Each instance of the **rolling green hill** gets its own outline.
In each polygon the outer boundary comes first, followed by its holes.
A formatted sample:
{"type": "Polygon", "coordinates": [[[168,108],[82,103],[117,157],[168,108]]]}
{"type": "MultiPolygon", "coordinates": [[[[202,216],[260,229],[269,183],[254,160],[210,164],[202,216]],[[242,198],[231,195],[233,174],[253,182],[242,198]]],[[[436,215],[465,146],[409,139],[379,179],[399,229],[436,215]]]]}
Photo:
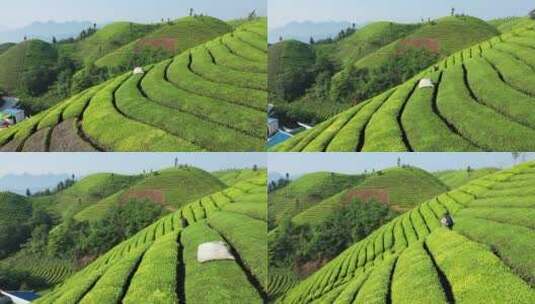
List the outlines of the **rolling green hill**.
{"type": "Polygon", "coordinates": [[[288,185],[274,191],[269,194],[269,216],[271,221],[276,225],[284,217],[296,215],[314,206],[329,197],[343,190],[357,185],[363,181],[363,176],[356,176],[324,172],[319,172],[305,175],[293,181],[288,185]]]}
{"type": "Polygon", "coordinates": [[[183,206],[180,210],[163,218],[114,248],[36,301],[36,304],[53,303],[57,304],[78,303],[138,303],[140,299],[152,303],[263,303],[267,280],[266,233],[266,173],[262,176],[236,183],[234,186],[183,206]],[[229,245],[236,260],[216,261],[201,264],[197,260],[197,247],[202,243],[217,240],[224,241],[229,245]]]}
{"type": "Polygon", "coordinates": [[[535,118],[532,113],[534,91],[531,84],[535,81],[534,28],[530,26],[516,30],[455,53],[403,84],[335,116],[325,121],[308,131],[302,133],[274,148],[275,151],[479,151],[483,150],[502,151],[529,151],[534,148],[535,130],[535,118]],[[418,88],[418,82],[425,77],[434,81],[434,88],[418,88]]]}
{"type": "Polygon", "coordinates": [[[533,196],[535,184],[535,162],[524,164],[483,177],[454,190],[427,201],[393,220],[375,231],[365,239],[355,244],[314,274],[291,289],[280,298],[278,303],[450,303],[532,303],[535,299],[535,264],[531,256],[535,242],[533,214],[533,196]],[[455,221],[452,230],[442,227],[439,220],[445,212],[449,212],[455,221]]]}
{"type": "Polygon", "coordinates": [[[268,58],[269,56],[268,69],[268,79],[270,92],[285,100],[291,100],[303,94],[305,90],[311,83],[313,79],[306,76],[314,65],[316,58],[314,50],[310,45],[294,40],[287,40],[275,44],[269,47],[268,58]]]}
{"type": "Polygon", "coordinates": [[[450,170],[433,173],[438,178],[451,189],[457,188],[471,181],[472,180],[480,178],[489,174],[495,173],[499,169],[493,168],[482,168],[484,169],[469,170],[471,171],[463,170],[450,170]]]}
{"type": "Polygon", "coordinates": [[[188,49],[201,44],[232,31],[232,27],[220,20],[212,17],[205,16],[201,17],[186,17],[173,21],[169,24],[163,24],[156,29],[130,40],[131,42],[121,44],[121,47],[102,56],[95,62],[98,67],[115,67],[123,65],[130,61],[136,53],[141,53],[147,50],[161,50],[169,57],[179,54],[188,49]]]}
{"type": "Polygon", "coordinates": [[[397,211],[405,211],[412,208],[420,202],[431,198],[439,194],[447,191],[449,189],[440,180],[424,170],[413,167],[408,167],[404,168],[394,168],[383,170],[379,172],[365,177],[362,182],[353,187],[348,187],[338,193],[323,200],[312,207],[296,215],[292,218],[292,222],[299,225],[317,225],[321,223],[331,215],[341,206],[350,202],[349,197],[354,193],[373,191],[385,192],[388,200],[388,204],[391,209],[397,211]]]}
{"type": "Polygon", "coordinates": [[[51,44],[38,40],[28,40],[11,47],[4,52],[0,54],[0,66],[2,67],[0,71],[0,87],[6,90],[10,93],[14,93],[18,90],[24,89],[21,83],[22,75],[27,71],[41,67],[47,67],[51,68],[56,62],[58,54],[56,50],[51,44]]]}
{"type": "Polygon", "coordinates": [[[267,102],[267,83],[266,68],[267,60],[266,19],[264,18],[243,25],[231,33],[224,35],[192,49],[171,59],[146,68],[146,73],[133,75],[129,72],[98,86],[89,89],[7,130],[0,131],[0,151],[226,151],[262,151],[265,140],[265,122],[267,102]]]}
{"type": "Polygon", "coordinates": [[[404,24],[382,21],[380,22],[373,22],[359,29],[353,34],[337,43],[333,56],[339,62],[345,65],[354,63],[368,55],[378,51],[381,47],[385,46],[394,41],[406,36],[420,28],[421,24],[404,24]]]}

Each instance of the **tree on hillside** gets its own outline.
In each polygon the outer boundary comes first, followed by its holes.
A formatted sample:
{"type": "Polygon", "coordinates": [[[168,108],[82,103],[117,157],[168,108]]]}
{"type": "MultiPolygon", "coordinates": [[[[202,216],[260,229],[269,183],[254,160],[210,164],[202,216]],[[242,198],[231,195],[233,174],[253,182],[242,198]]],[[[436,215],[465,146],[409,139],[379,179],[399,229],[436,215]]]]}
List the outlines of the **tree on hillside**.
{"type": "Polygon", "coordinates": [[[57,40],[55,36],[53,36],[52,39],[52,43],[55,44],[57,43],[57,40]]]}
{"type": "Polygon", "coordinates": [[[253,167],[253,171],[256,171],[254,172],[258,171],[258,166],[255,164],[253,167]]]}
{"type": "Polygon", "coordinates": [[[470,174],[473,170],[470,165],[469,167],[468,165],[467,169],[467,173],[470,174]]]}
{"type": "Polygon", "coordinates": [[[316,42],[315,41],[313,37],[310,37],[310,42],[309,40],[310,45],[312,45],[316,42]]]}
{"type": "Polygon", "coordinates": [[[451,16],[454,16],[455,14],[455,9],[453,6],[451,9],[451,16]]]}
{"type": "Polygon", "coordinates": [[[195,9],[191,8],[189,10],[189,15],[190,17],[193,16],[194,12],[194,10],[195,9]]]}
{"type": "Polygon", "coordinates": [[[399,156],[397,159],[397,167],[401,167],[401,159],[399,156]]]}
{"type": "Polygon", "coordinates": [[[529,13],[530,18],[534,20],[535,20],[535,9],[533,10],[529,13]]]}
{"type": "Polygon", "coordinates": [[[29,197],[31,196],[31,193],[29,188],[27,188],[26,191],[26,196],[29,197]]]}
{"type": "Polygon", "coordinates": [[[173,166],[178,167],[178,159],[176,156],[174,163],[175,165],[173,166]]]}

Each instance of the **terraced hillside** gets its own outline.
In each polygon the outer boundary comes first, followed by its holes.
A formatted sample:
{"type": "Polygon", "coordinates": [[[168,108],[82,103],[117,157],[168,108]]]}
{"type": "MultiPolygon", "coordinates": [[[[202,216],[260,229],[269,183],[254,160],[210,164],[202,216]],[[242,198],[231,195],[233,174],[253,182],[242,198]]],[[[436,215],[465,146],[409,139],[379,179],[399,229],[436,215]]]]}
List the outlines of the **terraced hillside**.
{"type": "Polygon", "coordinates": [[[266,62],[267,58],[266,19],[261,19],[243,25],[231,33],[219,37],[168,60],[147,68],[145,74],[124,74],[101,85],[89,89],[7,130],[0,131],[0,151],[261,151],[265,140],[264,127],[266,114],[267,92],[266,62]]]}
{"type": "Polygon", "coordinates": [[[459,188],[427,201],[383,226],[361,241],[355,244],[317,272],[290,290],[280,299],[279,303],[505,303],[533,303],[535,299],[535,263],[530,254],[535,248],[533,196],[535,188],[535,163],[530,162],[477,179],[459,188]],[[454,222],[452,230],[442,227],[439,220],[446,211],[452,215],[454,222]]]}
{"type": "Polygon", "coordinates": [[[300,134],[274,148],[275,151],[480,151],[484,150],[501,151],[532,151],[535,147],[535,118],[532,111],[535,93],[533,86],[535,79],[535,28],[533,24],[507,33],[456,53],[405,83],[327,120],[308,131],[300,134]],[[418,82],[424,78],[431,78],[435,84],[433,88],[418,88],[418,82]]]}
{"type": "Polygon", "coordinates": [[[263,303],[267,279],[266,234],[266,176],[265,171],[261,176],[239,182],[232,187],[208,196],[184,206],[178,211],[163,218],[140,232],[130,239],[120,244],[35,302],[37,304],[52,303],[56,304],[79,303],[139,303],[139,299],[151,303],[263,303]],[[197,262],[197,247],[203,243],[217,240],[224,241],[229,245],[235,260],[217,261],[202,263],[197,262]]]}
{"type": "Polygon", "coordinates": [[[436,172],[432,174],[437,177],[445,184],[451,189],[459,187],[471,181],[472,180],[477,179],[489,174],[495,173],[499,169],[493,168],[481,168],[483,169],[460,170],[451,170],[436,172]]]}

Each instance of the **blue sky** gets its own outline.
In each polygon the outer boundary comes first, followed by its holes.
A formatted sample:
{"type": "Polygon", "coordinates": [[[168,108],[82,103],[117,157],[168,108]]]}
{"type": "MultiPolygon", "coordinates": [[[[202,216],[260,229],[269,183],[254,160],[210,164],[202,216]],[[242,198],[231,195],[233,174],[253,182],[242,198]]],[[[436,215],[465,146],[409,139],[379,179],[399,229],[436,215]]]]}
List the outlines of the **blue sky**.
{"type": "MultiPolygon", "coordinates": [[[[361,173],[365,170],[371,171],[373,169],[378,170],[396,166],[397,158],[401,158],[402,163],[419,167],[429,171],[437,171],[451,169],[467,168],[468,165],[473,168],[492,167],[506,168],[514,164],[511,153],[270,153],[268,157],[268,164],[269,170],[283,174],[287,172],[294,176],[298,176],[307,173],[325,171],[329,172],[350,173],[361,173]]],[[[535,153],[526,153],[522,156],[527,160],[535,159],[535,153]]]]}
{"type": "Polygon", "coordinates": [[[452,7],[456,8],[458,12],[464,13],[486,19],[509,16],[526,16],[530,10],[535,9],[535,2],[530,0],[449,0],[361,0],[268,0],[269,27],[273,28],[282,26],[292,21],[326,21],[331,20],[361,23],[372,21],[383,20],[403,22],[411,22],[430,17],[434,18],[448,15],[452,7]]]}
{"type": "Polygon", "coordinates": [[[24,26],[34,21],[90,21],[100,23],[121,20],[144,22],[158,21],[162,18],[176,18],[187,15],[190,7],[199,12],[223,19],[230,19],[247,16],[249,12],[256,8],[259,15],[266,15],[267,0],[228,0],[224,1],[218,0],[92,0],[88,1],[70,0],[4,0],[0,14],[0,25],[12,27],[24,26]]]}
{"type": "Polygon", "coordinates": [[[91,173],[106,172],[112,172],[125,174],[142,172],[142,170],[159,169],[173,166],[175,157],[179,157],[179,163],[186,163],[210,171],[232,168],[252,168],[255,163],[260,167],[266,167],[266,155],[262,153],[103,153],[0,153],[0,175],[29,173],[35,175],[52,173],[56,174],[65,173],[69,174],[73,173],[80,177],[91,173]]]}

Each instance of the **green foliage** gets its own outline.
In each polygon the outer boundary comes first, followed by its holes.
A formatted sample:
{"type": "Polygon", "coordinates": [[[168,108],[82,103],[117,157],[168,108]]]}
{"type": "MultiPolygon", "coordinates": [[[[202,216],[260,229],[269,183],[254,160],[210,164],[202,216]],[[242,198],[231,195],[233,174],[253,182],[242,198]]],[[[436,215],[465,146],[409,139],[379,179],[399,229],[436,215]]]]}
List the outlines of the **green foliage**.
{"type": "Polygon", "coordinates": [[[311,85],[313,80],[312,71],[315,60],[315,53],[309,45],[293,40],[281,42],[271,46],[268,53],[269,59],[268,68],[269,66],[268,79],[270,86],[270,98],[291,101],[304,94],[306,89],[311,85]]]}
{"type": "Polygon", "coordinates": [[[274,233],[274,237],[270,241],[269,253],[270,265],[277,267],[288,265],[298,268],[308,262],[329,260],[338,255],[352,244],[361,240],[394,216],[387,206],[371,201],[367,203],[362,203],[356,199],[346,205],[340,207],[332,213],[320,224],[314,226],[302,225],[295,225],[287,217],[282,221],[274,233]]]}
{"type": "Polygon", "coordinates": [[[121,206],[111,207],[102,219],[91,223],[81,222],[67,218],[62,224],[51,231],[47,245],[47,250],[46,254],[63,258],[78,260],[87,256],[98,256],[107,251],[117,244],[127,239],[162,216],[164,212],[160,206],[149,202],[132,200],[121,206]]]}

